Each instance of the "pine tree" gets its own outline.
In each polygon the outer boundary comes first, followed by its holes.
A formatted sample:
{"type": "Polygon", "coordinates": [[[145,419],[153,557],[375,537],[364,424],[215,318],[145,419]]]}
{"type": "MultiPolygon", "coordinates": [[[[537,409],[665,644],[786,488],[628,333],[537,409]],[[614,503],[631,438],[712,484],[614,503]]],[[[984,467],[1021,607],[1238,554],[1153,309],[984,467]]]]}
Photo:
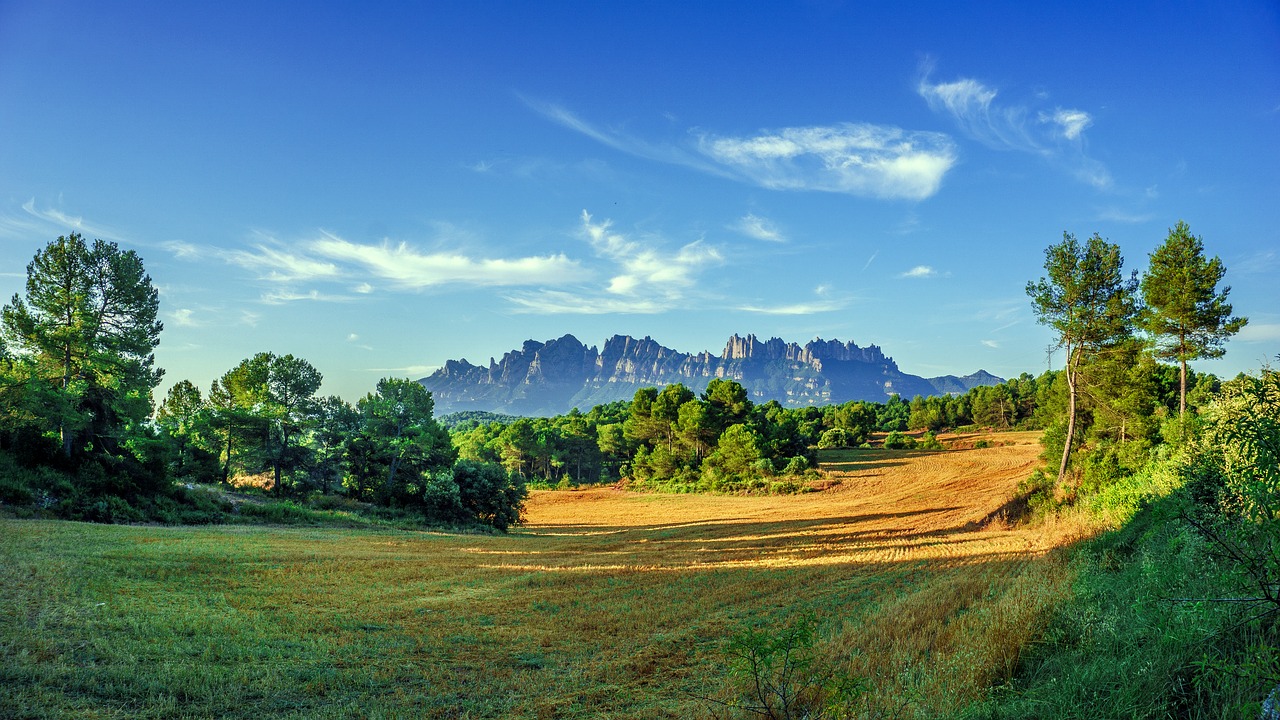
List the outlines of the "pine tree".
{"type": "Polygon", "coordinates": [[[1066,350],[1065,372],[1068,388],[1068,422],[1064,447],[1057,478],[1060,483],[1066,476],[1077,428],[1077,410],[1084,367],[1105,352],[1116,347],[1130,337],[1138,311],[1134,295],[1138,285],[1136,271],[1128,279],[1122,274],[1123,260],[1118,245],[1108,243],[1096,233],[1082,246],[1071,233],[1064,233],[1063,241],[1046,249],[1044,266],[1048,274],[1037,282],[1029,282],[1026,287],[1039,323],[1051,326],[1059,334],[1055,347],[1066,350]]]}
{"type": "Polygon", "coordinates": [[[1169,233],[1164,243],[1150,255],[1150,266],[1140,285],[1147,308],[1144,319],[1146,329],[1154,337],[1156,357],[1179,362],[1180,369],[1180,416],[1186,416],[1187,364],[1190,360],[1220,357],[1225,354],[1224,342],[1247,324],[1247,318],[1231,317],[1232,307],[1227,301],[1229,286],[1218,292],[1217,286],[1227,272],[1218,257],[1205,260],[1201,239],[1191,234],[1187,224],[1180,220],[1169,233]]]}

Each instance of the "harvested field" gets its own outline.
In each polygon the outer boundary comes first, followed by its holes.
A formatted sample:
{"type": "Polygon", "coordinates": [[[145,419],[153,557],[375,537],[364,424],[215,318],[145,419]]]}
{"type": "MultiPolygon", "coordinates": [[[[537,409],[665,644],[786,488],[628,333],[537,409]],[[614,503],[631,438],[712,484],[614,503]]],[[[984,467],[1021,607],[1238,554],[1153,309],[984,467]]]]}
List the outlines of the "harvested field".
{"type": "Polygon", "coordinates": [[[48,716],[91,712],[94,717],[428,716],[433,717],[697,717],[711,708],[704,697],[725,691],[725,646],[744,629],[783,626],[804,615],[816,619],[823,661],[868,679],[871,689],[860,702],[866,715],[890,712],[948,713],[1008,674],[1069,579],[1064,565],[1046,552],[1080,534],[1073,527],[1008,528],[992,518],[1036,464],[1036,434],[1008,433],[991,437],[993,448],[931,452],[848,450],[829,454],[825,492],[769,497],[641,494],[608,488],[534,493],[528,507],[527,524],[508,536],[316,529],[108,527],[54,522],[0,521],[0,706],[49,708],[48,716]]]}

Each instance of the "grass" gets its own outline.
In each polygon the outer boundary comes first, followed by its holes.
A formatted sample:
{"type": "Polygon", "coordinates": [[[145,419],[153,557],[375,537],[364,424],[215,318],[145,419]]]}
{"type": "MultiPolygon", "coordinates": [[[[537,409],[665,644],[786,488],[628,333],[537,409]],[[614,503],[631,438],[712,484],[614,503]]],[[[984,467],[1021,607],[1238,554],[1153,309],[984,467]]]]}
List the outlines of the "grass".
{"type": "Polygon", "coordinates": [[[706,716],[712,709],[704,699],[723,690],[728,640],[746,629],[780,627],[800,616],[816,618],[822,661],[869,680],[860,710],[866,717],[942,717],[984,697],[986,686],[1006,681],[1072,582],[1073,566],[1055,551],[1086,531],[1073,522],[1011,529],[985,521],[1036,463],[1035,434],[1007,434],[998,447],[950,452],[848,451],[826,457],[832,490],[792,496],[645,495],[606,488],[533,494],[526,524],[509,535],[461,535],[381,528],[242,526],[194,527],[108,526],[49,521],[0,521],[0,717],[199,717],[684,718],[706,716]]]}

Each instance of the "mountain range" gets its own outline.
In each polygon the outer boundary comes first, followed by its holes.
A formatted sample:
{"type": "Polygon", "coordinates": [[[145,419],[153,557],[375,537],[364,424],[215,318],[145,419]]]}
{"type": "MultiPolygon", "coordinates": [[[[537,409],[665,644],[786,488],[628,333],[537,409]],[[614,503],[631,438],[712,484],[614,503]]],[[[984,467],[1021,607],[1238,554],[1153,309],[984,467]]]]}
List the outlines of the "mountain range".
{"type": "Polygon", "coordinates": [[[521,349],[505,353],[499,362],[490,357],[488,367],[451,359],[430,376],[418,380],[434,395],[437,414],[475,410],[534,416],[562,414],[576,407],[584,411],[595,405],[633,398],[636,389],[680,383],[700,393],[713,378],[729,378],[742,384],[756,403],[775,400],[788,407],[841,403],[851,400],[885,401],[894,393],[904,398],[965,392],[974,386],[999,384],[1004,380],[981,370],[969,375],[926,378],[901,372],[895,362],[874,345],[862,348],[851,342],[816,339],[802,346],[775,338],[762,342],[753,335],[730,337],[719,356],[706,352],[688,354],[665,347],[648,337],[640,339],[618,334],[608,339],[600,351],[568,335],[544,342],[526,340],[521,349]]]}

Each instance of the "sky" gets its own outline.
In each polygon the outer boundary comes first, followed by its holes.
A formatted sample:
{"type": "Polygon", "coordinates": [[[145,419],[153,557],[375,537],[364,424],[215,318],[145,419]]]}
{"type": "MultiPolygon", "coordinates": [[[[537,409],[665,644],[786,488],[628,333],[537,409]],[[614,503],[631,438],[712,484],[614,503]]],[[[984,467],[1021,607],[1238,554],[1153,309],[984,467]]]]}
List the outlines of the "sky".
{"type": "Polygon", "coordinates": [[[1044,274],[1044,250],[1070,232],[1083,240],[1096,233],[1121,247],[1128,269],[1141,271],[1175,222],[1183,220],[1225,264],[1235,313],[1250,320],[1221,358],[1192,366],[1227,376],[1260,367],[1280,354],[1280,7],[1273,2],[992,2],[973,8],[950,2],[711,2],[217,3],[0,0],[0,301],[24,291],[26,265],[49,241],[74,231],[139,252],[159,294],[164,328],[156,355],[166,386],[185,378],[202,387],[261,350],[305,358],[324,374],[323,393],[358,400],[383,377],[424,377],[451,358],[483,364],[531,339],[544,341],[570,333],[590,347],[617,333],[649,337],[678,351],[719,353],[732,333],[804,343],[816,337],[880,346],[905,372],[927,376],[988,371],[1007,378],[1062,365],[1051,330],[1037,323],[1024,287],[1044,274]]]}

